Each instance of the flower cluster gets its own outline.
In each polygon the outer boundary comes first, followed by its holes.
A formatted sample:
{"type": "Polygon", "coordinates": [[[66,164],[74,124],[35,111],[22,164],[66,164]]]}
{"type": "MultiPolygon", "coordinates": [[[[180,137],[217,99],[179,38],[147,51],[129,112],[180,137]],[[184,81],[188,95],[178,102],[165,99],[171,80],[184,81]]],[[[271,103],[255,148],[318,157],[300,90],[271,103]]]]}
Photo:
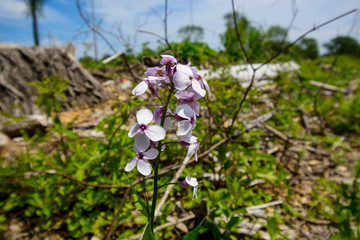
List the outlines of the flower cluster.
{"type": "MultiPolygon", "coordinates": [[[[174,119],[177,123],[177,129],[176,133],[180,140],[180,145],[188,148],[186,158],[190,158],[194,155],[196,162],[199,145],[197,137],[193,135],[193,131],[196,125],[196,119],[200,112],[200,105],[198,100],[209,92],[209,87],[205,79],[201,75],[196,67],[191,66],[191,62],[185,65],[178,63],[174,57],[169,55],[162,55],[161,63],[161,67],[148,68],[145,73],[146,77],[133,89],[132,93],[137,96],[142,94],[149,90],[153,96],[159,97],[158,88],[162,85],[168,85],[172,90],[177,90],[174,96],[179,100],[174,113],[168,108],[168,103],[164,106],[155,106],[154,114],[150,109],[141,109],[136,113],[137,121],[132,127],[129,132],[129,137],[135,137],[134,150],[136,155],[126,166],[125,170],[130,171],[137,166],[138,171],[142,174],[146,176],[151,173],[151,166],[148,160],[154,159],[158,156],[159,152],[156,148],[158,141],[165,139],[165,131],[171,128],[174,119]],[[155,125],[149,125],[154,118],[155,125]]],[[[195,184],[188,184],[192,186],[195,184]]]]}

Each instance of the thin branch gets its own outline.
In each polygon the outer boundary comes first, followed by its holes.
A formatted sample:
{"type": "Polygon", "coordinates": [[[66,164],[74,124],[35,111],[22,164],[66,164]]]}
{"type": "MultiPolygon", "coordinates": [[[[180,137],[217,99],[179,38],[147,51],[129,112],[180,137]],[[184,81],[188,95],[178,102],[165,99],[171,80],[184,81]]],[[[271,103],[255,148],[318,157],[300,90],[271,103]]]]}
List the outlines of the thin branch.
{"type": "Polygon", "coordinates": [[[305,37],[312,32],[317,30],[339,19],[344,17],[357,11],[359,9],[354,9],[352,10],[347,12],[331,19],[325,22],[324,22],[317,26],[316,25],[311,29],[306,32],[300,36],[294,41],[289,44],[284,48],[280,51],[275,54],[266,61],[259,66],[260,67],[255,68],[255,71],[261,68],[265,65],[269,63],[278,57],[278,56],[282,54],[294,45],[299,41],[305,37]]]}
{"type": "MultiPolygon", "coordinates": [[[[54,170],[40,171],[35,170],[33,171],[29,171],[24,173],[25,176],[29,176],[41,174],[53,175],[63,177],[86,186],[94,187],[99,188],[105,188],[109,189],[112,188],[116,189],[125,188],[130,188],[130,185],[110,185],[94,184],[83,181],[69,175],[63,174],[58,172],[54,170]]],[[[198,155],[199,159],[207,155],[212,151],[229,140],[230,139],[226,138],[218,142],[211,147],[206,151],[198,155]]],[[[162,175],[167,173],[173,170],[175,170],[181,167],[181,164],[174,164],[172,165],[162,169],[158,172],[158,175],[162,175]]],[[[131,183],[134,186],[139,183],[143,181],[142,180],[141,178],[138,179],[131,183]]],[[[152,174],[148,176],[144,179],[149,179],[154,177],[154,174],[152,174]]],[[[195,158],[193,158],[188,161],[188,163],[191,163],[195,161],[195,158]]]]}
{"type": "MultiPolygon", "coordinates": [[[[160,215],[160,211],[162,207],[165,203],[167,199],[170,194],[170,192],[174,186],[174,184],[170,184],[167,188],[160,201],[159,202],[158,206],[156,207],[155,214],[155,218],[160,215]]],[[[179,169],[177,171],[174,176],[170,182],[174,183],[177,182],[181,174],[184,170],[190,159],[191,158],[186,157],[185,158],[179,169]]]]}
{"type": "Polygon", "coordinates": [[[165,37],[163,37],[159,35],[158,34],[143,30],[139,29],[138,31],[140,32],[149,34],[157,37],[164,41],[168,47],[175,55],[181,62],[185,64],[185,62],[181,56],[175,51],[168,40],[167,29],[167,14],[168,2],[169,1],[165,0],[165,17],[163,22],[164,26],[165,37]]]}
{"type": "Polygon", "coordinates": [[[253,64],[252,66],[249,56],[248,58],[248,56],[246,51],[242,40],[240,34],[238,30],[237,23],[237,18],[235,9],[234,4],[234,0],[232,0],[232,7],[233,19],[235,26],[236,35],[238,40],[240,44],[241,49],[244,55],[246,62],[246,63],[250,64],[252,69],[254,70],[253,64]]]}
{"type": "Polygon", "coordinates": [[[166,42],[168,41],[167,26],[167,15],[168,11],[167,13],[168,5],[168,0],[165,0],[165,11],[164,26],[164,30],[166,42]]]}
{"type": "Polygon", "coordinates": [[[115,135],[120,129],[122,125],[123,124],[119,124],[119,125],[112,134],[110,138],[107,146],[106,153],[104,160],[105,164],[108,162],[109,155],[110,149],[110,147],[115,136],[115,135]]]}
{"type": "Polygon", "coordinates": [[[165,41],[167,40],[163,37],[155,33],[148,31],[140,29],[137,30],[141,33],[144,33],[155,36],[156,37],[161,39],[161,40],[165,41]]]}
{"type": "MultiPolygon", "coordinates": [[[[240,102],[234,114],[232,119],[231,124],[226,133],[227,136],[231,131],[237,118],[240,111],[253,85],[255,81],[255,76],[256,70],[254,70],[254,72],[252,76],[250,84],[247,88],[244,94],[243,93],[243,97],[240,102]]],[[[253,67],[252,64],[251,66],[253,67]]]]}
{"type": "Polygon", "coordinates": [[[98,31],[98,27],[96,26],[92,26],[90,23],[89,19],[86,17],[81,8],[80,1],[81,0],[76,0],[76,4],[78,12],[79,12],[80,16],[83,20],[88,28],[92,31],[99,35],[106,43],[111,49],[114,53],[118,52],[116,50],[110,42],[102,33],[98,31]]]}
{"type": "Polygon", "coordinates": [[[83,181],[69,175],[64,174],[57,172],[53,170],[50,170],[46,171],[31,171],[25,172],[25,175],[29,176],[33,175],[42,174],[54,175],[69,179],[73,181],[77,182],[83,185],[99,188],[108,188],[106,189],[115,188],[128,188],[131,186],[129,185],[109,185],[95,184],[83,181]]]}
{"type": "Polygon", "coordinates": [[[119,207],[111,224],[109,227],[105,236],[104,239],[110,239],[112,232],[113,227],[115,223],[116,223],[122,209],[125,203],[125,201],[130,192],[130,188],[127,188],[127,189],[123,197],[119,207]]]}
{"type": "MultiPolygon", "coordinates": [[[[315,31],[324,26],[339,19],[357,11],[357,9],[353,9],[353,10],[347,12],[331,19],[319,25],[314,27],[303,34],[294,41],[281,50],[271,57],[266,61],[256,68],[253,67],[251,63],[247,60],[250,64],[254,72],[253,73],[249,87],[246,90],[241,101],[240,102],[233,116],[231,125],[227,131],[228,135],[232,129],[234,124],[241,109],[245,101],[247,96],[253,85],[254,84],[256,71],[258,70],[275,59],[286,51],[299,41],[312,32],[315,31]]],[[[242,42],[240,36],[237,31],[237,34],[240,44],[242,46],[242,42]]],[[[235,17],[235,12],[233,0],[232,0],[233,6],[233,14],[235,17]]],[[[243,51],[245,56],[247,57],[246,53],[242,47],[242,51],[243,51]]],[[[234,22],[236,25],[236,19],[234,16],[234,22]]]]}

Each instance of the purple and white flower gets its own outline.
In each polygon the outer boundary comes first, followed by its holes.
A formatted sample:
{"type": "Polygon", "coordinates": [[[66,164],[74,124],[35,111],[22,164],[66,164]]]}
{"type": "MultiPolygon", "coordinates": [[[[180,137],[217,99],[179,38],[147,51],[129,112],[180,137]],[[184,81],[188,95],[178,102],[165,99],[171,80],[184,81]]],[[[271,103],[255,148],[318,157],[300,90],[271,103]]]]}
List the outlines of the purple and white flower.
{"type": "Polygon", "coordinates": [[[193,129],[195,128],[196,124],[196,117],[195,113],[192,108],[188,105],[187,104],[183,104],[176,107],[176,114],[177,112],[176,118],[179,120],[178,125],[178,129],[176,133],[179,137],[180,136],[190,135],[193,129]]]}
{"type": "Polygon", "coordinates": [[[168,65],[174,64],[178,63],[177,62],[176,58],[170,55],[161,55],[162,59],[160,60],[160,64],[163,65],[170,64],[168,65]]]}
{"type": "Polygon", "coordinates": [[[156,67],[151,68],[147,68],[146,73],[145,71],[145,75],[150,76],[164,77],[163,83],[168,84],[166,83],[170,83],[170,82],[169,78],[166,73],[166,69],[165,66],[164,66],[160,68],[156,66],[156,67]]]}
{"type": "Polygon", "coordinates": [[[197,152],[199,148],[198,138],[194,136],[190,135],[187,135],[179,137],[181,138],[180,145],[186,147],[188,147],[187,155],[186,156],[187,158],[191,158],[194,155],[196,161],[198,160],[197,153],[197,152]]]}
{"type": "Polygon", "coordinates": [[[200,81],[202,87],[206,89],[208,92],[209,93],[210,93],[210,89],[208,84],[207,82],[199,72],[199,70],[194,66],[192,67],[191,67],[193,74],[196,79],[200,81]]]}
{"type": "Polygon", "coordinates": [[[197,100],[201,98],[201,96],[190,87],[189,87],[188,91],[184,90],[182,90],[178,91],[175,95],[176,98],[178,98],[179,102],[183,104],[187,104],[193,109],[197,116],[198,114],[199,116],[200,108],[200,103],[195,100],[197,100]]]}
{"type": "Polygon", "coordinates": [[[142,82],[141,82],[132,90],[132,94],[138,96],[144,93],[149,88],[151,92],[154,96],[156,96],[158,95],[156,90],[155,87],[157,87],[161,85],[161,83],[165,81],[165,77],[159,76],[149,76],[146,78],[144,78],[142,82]]]}
{"type": "MultiPolygon", "coordinates": [[[[161,119],[163,112],[164,107],[162,106],[155,106],[154,117],[155,119],[155,123],[160,125],[161,123],[161,119]]],[[[172,123],[170,115],[171,116],[173,115],[170,109],[168,108],[166,112],[166,116],[164,122],[164,126],[163,126],[165,130],[171,129],[170,128],[172,123]]]]}
{"type": "Polygon", "coordinates": [[[142,148],[138,148],[135,144],[134,146],[134,150],[137,154],[133,159],[128,162],[124,170],[128,172],[131,171],[136,165],[138,170],[142,175],[146,176],[150,175],[152,169],[151,165],[148,160],[150,160],[155,159],[158,155],[159,153],[157,149],[151,148],[146,151],[145,150],[143,145],[142,148]]]}
{"type": "Polygon", "coordinates": [[[177,64],[176,67],[176,72],[174,73],[173,80],[174,85],[176,89],[181,90],[185,90],[187,87],[192,86],[193,90],[198,93],[201,97],[205,97],[206,92],[202,87],[200,83],[194,76],[191,67],[187,66],[188,65],[177,64]]]}
{"type": "Polygon", "coordinates": [[[149,125],[153,118],[153,113],[148,109],[144,108],[144,109],[139,110],[136,115],[137,121],[131,128],[128,134],[129,137],[134,137],[135,135],[135,145],[138,149],[142,149],[146,146],[147,148],[150,144],[150,140],[154,141],[155,142],[159,141],[165,138],[165,133],[166,135],[164,128],[158,125],[149,125]]]}
{"type": "Polygon", "coordinates": [[[186,186],[192,186],[194,188],[193,191],[193,195],[192,200],[195,198],[193,197],[198,198],[197,196],[198,182],[196,178],[194,178],[187,176],[184,181],[182,181],[181,185],[185,187],[186,186]]]}

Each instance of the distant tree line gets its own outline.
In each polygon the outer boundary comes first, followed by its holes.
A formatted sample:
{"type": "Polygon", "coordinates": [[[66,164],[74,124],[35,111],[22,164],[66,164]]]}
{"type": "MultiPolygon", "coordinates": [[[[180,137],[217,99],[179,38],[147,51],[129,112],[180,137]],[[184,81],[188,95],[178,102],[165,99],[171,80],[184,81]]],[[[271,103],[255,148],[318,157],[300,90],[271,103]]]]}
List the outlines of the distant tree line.
{"type": "MultiPolygon", "coordinates": [[[[180,43],[172,43],[172,47],[179,52],[179,55],[189,61],[192,61],[197,64],[202,64],[210,60],[230,63],[242,61],[244,57],[240,47],[236,32],[236,27],[243,42],[244,47],[250,59],[260,62],[281,51],[292,42],[288,39],[288,30],[281,26],[272,26],[265,30],[263,28],[255,26],[249,21],[245,15],[235,12],[237,26],[235,26],[232,13],[228,13],[224,17],[226,28],[225,32],[220,35],[221,40],[224,50],[218,51],[212,49],[205,43],[201,41],[204,35],[204,32],[201,26],[191,25],[184,26],[179,29],[178,33],[182,40],[180,43]]],[[[289,49],[285,51],[285,58],[298,59],[315,59],[319,57],[319,47],[316,39],[312,38],[304,38],[289,49]]],[[[360,45],[354,38],[347,36],[340,36],[323,45],[327,50],[327,54],[347,54],[360,57],[360,45]]],[[[150,49],[147,43],[145,44],[140,55],[149,56],[167,50],[167,46],[163,44],[159,44],[158,48],[155,50],[150,49]]]]}
{"type": "MultiPolygon", "coordinates": [[[[182,40],[178,43],[171,43],[172,48],[186,61],[190,61],[196,65],[213,64],[213,65],[244,62],[244,58],[237,35],[236,31],[236,27],[248,56],[253,62],[262,62],[279,52],[284,51],[282,60],[295,59],[293,60],[310,59],[315,59],[319,57],[319,47],[316,39],[312,38],[304,38],[288,49],[284,50],[291,42],[288,37],[288,29],[281,26],[271,26],[267,29],[256,26],[249,21],[245,15],[235,12],[237,25],[235,26],[232,13],[228,13],[224,17],[226,28],[225,32],[220,35],[221,42],[223,46],[223,50],[218,51],[210,48],[205,42],[201,42],[204,36],[204,30],[201,26],[193,25],[188,25],[181,27],[178,31],[178,35],[182,40]]],[[[360,45],[354,38],[347,36],[339,36],[324,44],[328,55],[341,54],[348,54],[356,57],[360,57],[360,45]]],[[[144,43],[141,51],[138,55],[139,60],[144,57],[155,56],[168,50],[168,46],[159,41],[157,48],[153,48],[149,47],[149,43],[144,43]]]]}

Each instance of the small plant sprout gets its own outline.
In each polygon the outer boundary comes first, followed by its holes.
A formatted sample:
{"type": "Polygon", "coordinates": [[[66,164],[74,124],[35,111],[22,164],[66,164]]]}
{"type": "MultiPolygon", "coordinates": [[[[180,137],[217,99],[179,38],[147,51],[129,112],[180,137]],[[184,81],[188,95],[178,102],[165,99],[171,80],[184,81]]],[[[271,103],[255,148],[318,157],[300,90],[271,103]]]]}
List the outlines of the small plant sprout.
{"type": "Polygon", "coordinates": [[[137,123],[134,124],[131,128],[128,134],[129,137],[134,137],[135,135],[135,146],[139,149],[146,149],[150,144],[150,140],[154,141],[155,142],[159,141],[165,138],[165,132],[164,128],[158,125],[149,125],[153,118],[153,114],[150,110],[145,108],[138,111],[136,115],[137,119],[137,123]]]}
{"type": "Polygon", "coordinates": [[[192,200],[195,198],[193,197],[198,198],[197,196],[198,182],[196,178],[194,178],[187,176],[184,181],[182,181],[181,185],[185,187],[186,186],[192,186],[193,188],[193,195],[192,200]]]}

